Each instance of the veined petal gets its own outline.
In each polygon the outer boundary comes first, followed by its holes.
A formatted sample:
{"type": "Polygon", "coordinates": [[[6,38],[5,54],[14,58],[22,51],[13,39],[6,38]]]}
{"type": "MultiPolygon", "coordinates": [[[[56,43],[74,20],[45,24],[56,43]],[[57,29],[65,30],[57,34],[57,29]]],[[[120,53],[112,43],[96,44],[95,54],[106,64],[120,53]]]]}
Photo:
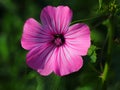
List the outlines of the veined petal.
{"type": "Polygon", "coordinates": [[[26,60],[27,58],[26,64],[27,62],[28,66],[35,70],[40,74],[45,76],[50,74],[50,73],[54,71],[56,75],[62,76],[70,74],[70,73],[78,71],[82,66],[83,65],[83,61],[81,56],[86,55],[89,47],[90,47],[90,32],[89,27],[85,24],[80,23],[78,24],[73,25],[69,27],[72,16],[72,12],[69,7],[65,6],[51,7],[53,6],[46,6],[42,11],[40,16],[42,24],[42,25],[32,18],[29,19],[25,22],[22,35],[21,44],[24,49],[29,50],[29,52],[27,55],[26,60]]]}
{"type": "Polygon", "coordinates": [[[50,74],[53,70],[53,64],[52,66],[53,62],[53,58],[52,60],[51,57],[53,53],[55,47],[53,46],[55,45],[44,44],[43,46],[37,47],[36,47],[31,50],[30,51],[27,55],[27,62],[28,66],[40,73],[40,74],[45,76],[50,74]]]}
{"type": "Polygon", "coordinates": [[[46,32],[42,30],[40,23],[39,23],[35,20],[32,18],[31,18],[29,19],[25,22],[23,29],[23,32],[21,42],[22,47],[27,50],[29,50],[33,48],[34,47],[38,46],[42,43],[49,42],[50,41],[52,37],[50,36],[51,35],[46,32]]]}
{"type": "Polygon", "coordinates": [[[62,33],[66,33],[66,32],[68,29],[72,16],[72,12],[69,7],[65,6],[51,7],[53,6],[48,6],[46,7],[42,10],[41,15],[40,17],[43,25],[43,27],[45,27],[50,28],[47,30],[51,30],[50,31],[55,33],[56,34],[62,33]]]}
{"type": "Polygon", "coordinates": [[[77,53],[79,54],[77,55],[86,55],[89,47],[90,47],[90,42],[91,44],[90,39],[90,31],[89,27],[85,24],[81,23],[80,23],[70,26],[68,31],[65,35],[66,45],[70,47],[71,49],[72,50],[77,53]]]}
{"type": "Polygon", "coordinates": [[[61,46],[60,48],[56,48],[54,52],[54,56],[52,58],[56,59],[54,61],[54,71],[57,75],[61,76],[68,75],[69,74],[77,71],[82,67],[83,63],[82,57],[70,51],[69,46],[68,48],[65,44],[65,46],[61,46]]]}

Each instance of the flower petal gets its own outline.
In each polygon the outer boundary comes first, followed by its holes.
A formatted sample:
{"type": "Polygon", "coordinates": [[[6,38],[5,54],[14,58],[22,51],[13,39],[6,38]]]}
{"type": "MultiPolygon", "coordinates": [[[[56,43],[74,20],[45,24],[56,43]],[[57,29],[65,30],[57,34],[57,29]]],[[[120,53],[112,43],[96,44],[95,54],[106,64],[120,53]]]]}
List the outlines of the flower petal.
{"type": "Polygon", "coordinates": [[[46,44],[39,47],[36,47],[31,50],[30,51],[27,55],[27,62],[28,66],[35,70],[37,70],[37,73],[38,71],[41,75],[45,75],[45,76],[50,74],[53,70],[53,64],[52,66],[53,62],[53,58],[52,60],[51,57],[53,53],[55,47],[52,45],[46,44]]]}
{"type": "Polygon", "coordinates": [[[83,65],[83,61],[81,57],[82,56],[77,55],[74,53],[70,51],[69,47],[65,45],[66,46],[61,46],[60,48],[56,48],[54,52],[54,56],[52,58],[54,57],[55,61],[54,59],[54,71],[57,75],[62,76],[70,74],[70,73],[78,71],[82,66],[83,65]]]}
{"type": "Polygon", "coordinates": [[[72,16],[72,12],[69,7],[65,6],[51,7],[53,6],[48,6],[44,8],[41,13],[41,16],[40,16],[43,26],[49,28],[48,31],[49,29],[51,33],[52,32],[56,34],[62,33],[66,33],[66,32],[68,29],[68,27],[70,23],[72,16]]]}
{"type": "Polygon", "coordinates": [[[50,41],[52,37],[46,32],[42,30],[41,26],[37,21],[32,18],[28,19],[25,23],[23,28],[23,32],[21,42],[22,47],[27,50],[29,50],[36,46],[40,45],[41,43],[48,42],[50,41]]]}
{"type": "Polygon", "coordinates": [[[85,24],[81,23],[80,23],[70,26],[68,32],[65,34],[66,44],[67,45],[75,52],[79,54],[77,55],[86,55],[89,47],[90,47],[90,42],[91,44],[90,39],[90,31],[89,27],[85,24]]]}

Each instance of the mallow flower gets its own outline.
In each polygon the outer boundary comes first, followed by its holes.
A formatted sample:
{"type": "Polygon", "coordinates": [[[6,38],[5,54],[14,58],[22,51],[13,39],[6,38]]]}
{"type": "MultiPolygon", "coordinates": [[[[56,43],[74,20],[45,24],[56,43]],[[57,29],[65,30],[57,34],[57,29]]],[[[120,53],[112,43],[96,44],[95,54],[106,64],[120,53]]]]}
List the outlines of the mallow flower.
{"type": "Polygon", "coordinates": [[[77,71],[83,66],[83,61],[82,56],[85,56],[87,53],[88,49],[90,46],[90,30],[88,26],[86,24],[82,23],[77,23],[73,25],[70,25],[70,24],[72,17],[72,13],[71,9],[67,6],[60,6],[56,7],[50,6],[46,6],[41,12],[40,18],[41,20],[41,24],[34,19],[33,18],[29,18],[25,23],[23,28],[23,32],[21,40],[21,44],[24,49],[29,50],[29,51],[26,57],[26,62],[28,66],[34,70],[35,70],[41,75],[46,76],[52,73],[53,72],[58,75],[61,76],[67,75],[77,71]]]}

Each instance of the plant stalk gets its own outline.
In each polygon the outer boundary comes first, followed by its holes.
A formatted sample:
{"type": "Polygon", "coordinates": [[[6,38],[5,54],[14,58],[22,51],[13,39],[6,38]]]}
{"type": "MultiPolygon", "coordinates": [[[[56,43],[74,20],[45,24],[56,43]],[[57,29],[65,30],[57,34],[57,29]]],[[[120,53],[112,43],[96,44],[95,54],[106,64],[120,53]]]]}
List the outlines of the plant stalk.
{"type": "Polygon", "coordinates": [[[107,80],[109,68],[110,63],[111,59],[112,48],[113,44],[113,30],[112,17],[107,20],[106,25],[108,29],[108,42],[107,53],[107,57],[105,63],[104,69],[101,77],[102,79],[102,90],[107,90],[107,80]]]}

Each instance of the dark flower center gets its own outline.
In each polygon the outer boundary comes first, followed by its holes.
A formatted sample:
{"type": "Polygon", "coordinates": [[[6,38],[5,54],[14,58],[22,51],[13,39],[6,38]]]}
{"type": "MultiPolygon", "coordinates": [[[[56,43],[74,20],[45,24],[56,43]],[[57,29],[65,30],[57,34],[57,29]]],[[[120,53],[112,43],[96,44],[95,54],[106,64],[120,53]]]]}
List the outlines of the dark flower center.
{"type": "Polygon", "coordinates": [[[60,46],[64,44],[65,43],[65,39],[63,35],[61,34],[57,34],[53,36],[55,37],[54,38],[53,42],[56,46],[60,46]]]}

